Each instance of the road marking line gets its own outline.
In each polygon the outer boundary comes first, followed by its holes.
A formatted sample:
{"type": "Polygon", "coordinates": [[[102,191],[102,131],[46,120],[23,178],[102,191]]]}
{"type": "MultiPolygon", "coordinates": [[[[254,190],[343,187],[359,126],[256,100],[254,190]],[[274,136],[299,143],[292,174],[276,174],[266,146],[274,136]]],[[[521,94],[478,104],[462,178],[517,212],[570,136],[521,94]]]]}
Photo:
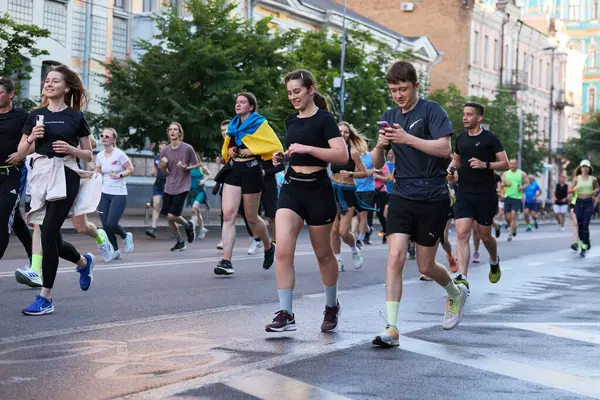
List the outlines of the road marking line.
{"type": "Polygon", "coordinates": [[[517,296],[518,299],[537,300],[545,300],[554,298],[562,296],[560,295],[562,294],[554,293],[542,293],[544,294],[525,295],[521,295],[517,296]]]}
{"type": "Polygon", "coordinates": [[[127,320],[101,324],[91,325],[81,327],[39,332],[37,333],[8,337],[0,338],[0,344],[17,343],[37,339],[92,331],[108,329],[119,327],[130,326],[140,324],[145,324],[174,319],[207,315],[208,314],[219,313],[242,310],[251,308],[254,306],[234,305],[232,306],[222,307],[202,310],[189,312],[185,312],[173,314],[173,313],[144,318],[127,320]]]}
{"type": "Polygon", "coordinates": [[[598,284],[592,284],[588,285],[584,285],[580,286],[572,285],[571,289],[573,290],[584,291],[595,288],[599,286],[598,284]]]}
{"type": "Polygon", "coordinates": [[[462,365],[528,382],[542,385],[552,388],[600,399],[600,384],[598,380],[594,380],[544,368],[537,367],[497,357],[468,352],[463,349],[458,349],[454,346],[449,346],[437,343],[407,337],[403,335],[400,340],[401,345],[399,349],[462,365]]]}
{"type": "MultiPolygon", "coordinates": [[[[321,292],[322,293],[318,293],[303,295],[302,298],[320,298],[325,296],[325,294],[321,292]]],[[[338,290],[337,293],[338,295],[351,293],[354,291],[348,290],[338,290]]]]}
{"type": "Polygon", "coordinates": [[[513,328],[535,332],[553,336],[563,338],[599,345],[600,345],[600,333],[597,333],[585,331],[579,331],[551,325],[551,324],[518,323],[510,323],[505,325],[512,328],[513,328]]]}
{"type": "Polygon", "coordinates": [[[291,378],[289,377],[266,370],[262,370],[251,374],[223,382],[226,385],[235,389],[259,398],[267,400],[295,399],[334,400],[349,400],[349,398],[291,378]]]}
{"type": "Polygon", "coordinates": [[[512,307],[516,305],[516,301],[512,303],[506,303],[493,305],[477,309],[472,311],[471,313],[476,314],[485,314],[499,311],[512,307]]]}
{"type": "Polygon", "coordinates": [[[571,286],[571,284],[562,282],[556,281],[549,279],[541,279],[537,281],[543,284],[557,286],[563,286],[561,287],[571,286]]]}

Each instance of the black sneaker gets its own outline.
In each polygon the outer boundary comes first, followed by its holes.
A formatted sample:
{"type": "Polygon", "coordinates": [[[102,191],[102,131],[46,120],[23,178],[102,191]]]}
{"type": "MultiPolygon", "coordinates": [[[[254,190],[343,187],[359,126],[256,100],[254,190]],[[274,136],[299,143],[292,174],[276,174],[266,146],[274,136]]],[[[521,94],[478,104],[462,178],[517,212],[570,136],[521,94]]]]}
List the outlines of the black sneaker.
{"type": "Polygon", "coordinates": [[[186,248],[185,241],[184,243],[183,239],[178,239],[174,247],[172,248],[171,249],[172,252],[180,251],[184,251],[186,248]]]}
{"type": "Polygon", "coordinates": [[[196,237],[195,225],[194,221],[189,220],[185,227],[185,231],[187,236],[188,243],[192,243],[194,241],[196,237]]]}
{"type": "Polygon", "coordinates": [[[225,276],[233,275],[235,272],[230,261],[223,259],[219,262],[219,263],[214,269],[214,273],[217,275],[227,275],[225,276]]]}
{"type": "Polygon", "coordinates": [[[356,247],[359,249],[361,249],[363,244],[364,243],[360,240],[356,240],[356,247]]]}
{"type": "Polygon", "coordinates": [[[382,238],[382,243],[383,245],[387,244],[387,237],[385,234],[382,238]]]}
{"type": "Polygon", "coordinates": [[[271,242],[271,247],[269,250],[265,250],[264,255],[263,268],[266,269],[270,269],[273,264],[275,259],[276,247],[274,242],[271,242]]]}
{"type": "Polygon", "coordinates": [[[365,234],[364,240],[364,244],[368,245],[372,245],[371,244],[370,238],[373,231],[373,229],[369,227],[370,228],[368,232],[366,233],[365,234]]]}
{"type": "Polygon", "coordinates": [[[294,314],[290,314],[285,310],[281,310],[276,313],[276,317],[274,318],[272,323],[265,326],[266,332],[274,332],[295,331],[297,327],[296,326],[294,314]]]}
{"type": "Polygon", "coordinates": [[[156,228],[148,228],[145,230],[145,234],[149,237],[155,239],[157,238],[157,232],[156,228]]]}
{"type": "Polygon", "coordinates": [[[415,246],[411,246],[408,248],[409,260],[415,260],[416,258],[416,248],[415,246]]]}
{"type": "Polygon", "coordinates": [[[329,332],[335,330],[338,324],[338,321],[341,314],[341,306],[338,300],[336,307],[332,307],[326,306],[324,313],[324,318],[323,322],[321,326],[321,332],[329,332]]]}
{"type": "Polygon", "coordinates": [[[571,246],[571,248],[572,250],[577,252],[579,249],[578,243],[576,242],[574,242],[571,246]]]}
{"type": "Polygon", "coordinates": [[[582,248],[581,247],[580,255],[581,257],[585,257],[586,255],[586,250],[582,248]]]}
{"type": "Polygon", "coordinates": [[[499,238],[501,234],[501,229],[499,224],[496,228],[495,226],[495,237],[498,238],[499,238]]]}

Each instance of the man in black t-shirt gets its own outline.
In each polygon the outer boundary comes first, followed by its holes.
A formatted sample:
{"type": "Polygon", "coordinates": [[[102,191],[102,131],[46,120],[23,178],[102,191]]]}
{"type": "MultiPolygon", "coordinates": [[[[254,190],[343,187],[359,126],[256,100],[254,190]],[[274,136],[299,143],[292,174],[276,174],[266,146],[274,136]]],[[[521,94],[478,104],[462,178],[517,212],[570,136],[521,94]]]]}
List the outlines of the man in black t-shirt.
{"type": "Polygon", "coordinates": [[[1,260],[8,245],[11,233],[13,229],[24,246],[29,258],[31,259],[31,246],[32,241],[30,232],[19,210],[20,198],[25,185],[26,175],[22,157],[18,154],[17,149],[22,136],[21,130],[28,116],[24,109],[14,108],[12,104],[15,88],[11,78],[0,77],[0,258],[1,260]]]}
{"type": "Polygon", "coordinates": [[[463,111],[463,125],[468,130],[456,138],[454,158],[449,167],[448,173],[455,179],[458,173],[458,188],[455,207],[455,223],[457,235],[457,253],[459,274],[455,280],[466,282],[470,253],[469,241],[474,222],[478,223],[480,237],[490,255],[490,267],[489,280],[493,283],[498,282],[501,275],[496,241],[491,232],[498,205],[497,192],[497,185],[494,175],[494,170],[503,171],[508,170],[508,159],[501,142],[493,133],[481,127],[484,114],[484,109],[482,105],[470,102],[465,105],[463,111]]]}
{"type": "Polygon", "coordinates": [[[554,210],[555,216],[560,227],[560,231],[564,232],[565,219],[568,208],[568,186],[566,182],[566,177],[561,174],[559,178],[559,182],[556,186],[553,194],[554,196],[554,210]]]}
{"type": "Polygon", "coordinates": [[[399,345],[399,334],[397,328],[398,309],[402,292],[402,273],[410,240],[415,241],[417,246],[417,262],[420,273],[431,278],[447,291],[446,310],[442,323],[443,329],[452,329],[461,321],[468,290],[465,285],[454,283],[446,268],[435,261],[437,248],[448,219],[450,199],[446,178],[447,158],[450,154],[450,136],[453,132],[449,117],[439,104],[419,97],[418,93],[419,83],[414,65],[406,61],[398,61],[391,66],[386,77],[391,94],[397,106],[385,112],[378,124],[381,128],[376,148],[372,153],[374,168],[379,169],[384,166],[386,149],[391,147],[395,155],[395,180],[388,208],[387,226],[388,248],[388,263],[386,277],[386,297],[387,327],[372,340],[375,345],[386,347],[399,345]]]}

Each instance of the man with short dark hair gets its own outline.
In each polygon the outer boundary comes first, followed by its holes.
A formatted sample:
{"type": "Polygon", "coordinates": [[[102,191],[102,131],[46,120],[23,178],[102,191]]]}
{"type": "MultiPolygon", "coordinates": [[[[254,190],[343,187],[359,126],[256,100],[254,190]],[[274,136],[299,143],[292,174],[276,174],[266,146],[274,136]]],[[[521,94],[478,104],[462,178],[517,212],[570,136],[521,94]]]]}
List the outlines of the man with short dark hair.
{"type": "Polygon", "coordinates": [[[459,180],[454,209],[455,225],[457,236],[457,254],[459,275],[455,278],[456,282],[462,283],[468,287],[467,278],[468,267],[470,256],[470,236],[476,222],[479,236],[490,256],[490,264],[489,281],[496,284],[500,279],[501,275],[499,258],[497,254],[497,244],[492,232],[492,227],[498,206],[497,187],[494,171],[504,171],[508,169],[508,159],[502,144],[496,135],[480,126],[484,116],[484,107],[478,103],[468,102],[463,109],[463,124],[467,131],[457,137],[455,144],[455,151],[453,159],[449,166],[448,173],[451,181],[459,180]]]}
{"type": "MultiPolygon", "coordinates": [[[[22,158],[17,151],[22,135],[22,128],[28,116],[25,110],[13,107],[12,100],[15,94],[15,85],[10,77],[0,77],[0,259],[2,259],[8,245],[11,233],[13,229],[24,246],[31,264],[32,248],[32,240],[30,232],[19,210],[21,196],[26,180],[26,173],[22,158]]],[[[41,280],[35,282],[41,285],[41,280]]]]}
{"type": "Polygon", "coordinates": [[[445,267],[437,263],[435,259],[438,245],[445,229],[450,207],[450,196],[446,180],[447,159],[450,154],[450,136],[453,132],[449,117],[439,104],[418,97],[419,84],[416,71],[411,62],[399,61],[392,65],[387,74],[388,87],[397,106],[383,113],[377,145],[373,153],[373,164],[376,169],[382,168],[385,162],[385,154],[390,145],[395,155],[395,180],[388,208],[387,225],[388,249],[388,263],[386,277],[386,299],[387,327],[372,340],[375,345],[386,347],[399,346],[399,333],[397,327],[398,310],[402,293],[402,274],[410,240],[415,240],[417,249],[417,264],[420,273],[431,278],[446,290],[446,309],[442,324],[443,329],[452,329],[461,321],[468,287],[454,282],[445,267]]]}

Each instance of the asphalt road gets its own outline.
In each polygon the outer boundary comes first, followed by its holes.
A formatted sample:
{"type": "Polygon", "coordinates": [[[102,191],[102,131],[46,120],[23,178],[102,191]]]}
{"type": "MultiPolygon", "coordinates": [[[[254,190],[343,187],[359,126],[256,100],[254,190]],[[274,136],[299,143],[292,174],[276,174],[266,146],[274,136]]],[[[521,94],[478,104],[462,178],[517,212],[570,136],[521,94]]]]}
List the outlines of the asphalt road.
{"type": "MultiPolygon", "coordinates": [[[[110,398],[239,399],[551,399],[600,398],[600,304],[596,299],[600,284],[600,250],[593,250],[583,260],[570,250],[571,232],[559,233],[554,226],[542,226],[538,232],[521,232],[511,244],[501,238],[502,280],[494,286],[488,281],[487,255],[482,245],[482,265],[471,264],[469,275],[471,290],[463,322],[453,331],[443,331],[440,325],[444,307],[444,291],[433,283],[419,281],[414,260],[405,267],[405,289],[399,317],[400,349],[374,349],[369,340],[386,325],[378,314],[385,311],[384,282],[386,247],[380,244],[364,247],[365,267],[354,271],[349,252],[344,253],[347,271],[340,275],[339,289],[343,312],[338,330],[330,335],[321,333],[323,290],[314,256],[304,232],[297,248],[295,306],[298,331],[281,335],[267,334],[263,329],[278,308],[273,270],[262,270],[262,255],[248,256],[245,235],[238,243],[234,261],[236,275],[230,278],[216,277],[211,270],[219,259],[216,232],[210,232],[206,240],[189,244],[185,252],[172,254],[170,239],[149,240],[137,234],[134,252],[111,264],[97,263],[92,289],[83,293],[78,286],[78,275],[69,263],[61,263],[54,292],[55,314],[39,317],[24,317],[19,311],[33,300],[36,291],[19,286],[14,280],[13,270],[25,262],[20,245],[15,238],[0,265],[0,399],[106,399],[110,398]]],[[[91,238],[67,235],[80,251],[97,251],[91,238]]],[[[599,243],[600,234],[594,232],[592,242],[599,243]]],[[[441,250],[438,261],[446,263],[441,250]]]]}

